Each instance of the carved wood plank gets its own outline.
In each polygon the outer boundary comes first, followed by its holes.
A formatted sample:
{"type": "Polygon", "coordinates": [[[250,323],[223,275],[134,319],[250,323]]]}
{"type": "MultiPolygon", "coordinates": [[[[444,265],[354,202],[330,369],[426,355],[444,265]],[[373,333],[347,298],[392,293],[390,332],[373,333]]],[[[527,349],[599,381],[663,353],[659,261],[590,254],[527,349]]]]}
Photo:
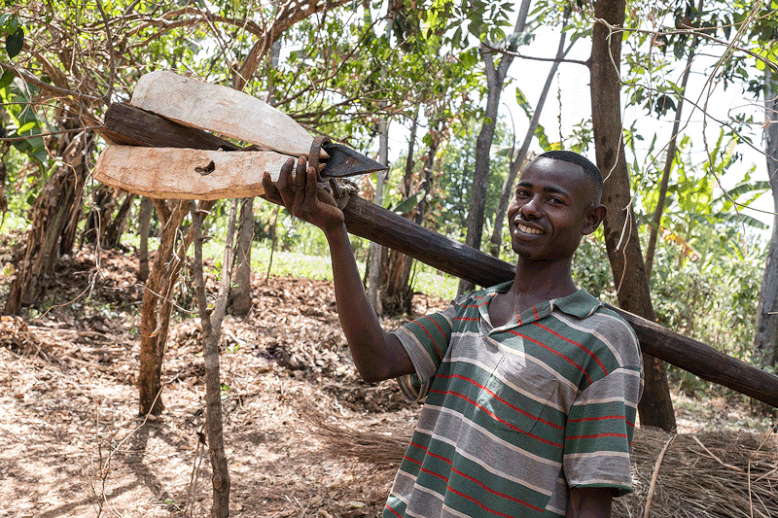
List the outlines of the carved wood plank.
{"type": "Polygon", "coordinates": [[[167,71],[157,71],[142,76],[135,87],[130,104],[157,114],[186,126],[205,129],[292,156],[308,155],[313,138],[302,126],[287,115],[257,98],[228,87],[184,77],[167,71]]]}
{"type": "Polygon", "coordinates": [[[264,191],[261,184],[263,173],[268,171],[273,179],[277,179],[281,167],[290,157],[270,151],[221,151],[181,148],[141,147],[110,145],[98,157],[93,173],[96,180],[111,186],[153,198],[169,198],[210,200],[261,195],[264,191]]]}

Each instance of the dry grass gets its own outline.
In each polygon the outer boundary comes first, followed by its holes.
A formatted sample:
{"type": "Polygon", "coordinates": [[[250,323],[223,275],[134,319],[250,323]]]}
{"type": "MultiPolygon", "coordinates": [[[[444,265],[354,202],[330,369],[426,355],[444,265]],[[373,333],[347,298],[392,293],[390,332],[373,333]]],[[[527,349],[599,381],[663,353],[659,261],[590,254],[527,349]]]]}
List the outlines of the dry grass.
{"type": "MultiPolygon", "coordinates": [[[[758,436],[743,432],[715,432],[695,434],[670,434],[658,429],[645,427],[636,430],[633,446],[633,470],[635,492],[615,501],[613,518],[639,517],[664,518],[676,517],[715,518],[765,518],[778,517],[778,439],[774,433],[758,436]]],[[[329,422],[319,414],[308,411],[307,416],[319,437],[325,442],[326,455],[351,457],[385,471],[387,479],[391,479],[403,456],[404,450],[410,438],[409,434],[388,436],[382,434],[361,432],[329,422]]]]}

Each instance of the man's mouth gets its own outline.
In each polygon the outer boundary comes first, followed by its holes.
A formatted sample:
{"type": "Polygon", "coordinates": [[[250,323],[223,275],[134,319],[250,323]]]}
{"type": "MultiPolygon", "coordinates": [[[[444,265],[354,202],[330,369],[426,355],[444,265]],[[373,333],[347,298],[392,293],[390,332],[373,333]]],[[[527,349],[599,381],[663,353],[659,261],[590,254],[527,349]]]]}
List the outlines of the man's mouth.
{"type": "Polygon", "coordinates": [[[518,230],[524,233],[531,234],[542,234],[543,232],[542,230],[530,227],[527,226],[519,223],[517,226],[518,230]]]}

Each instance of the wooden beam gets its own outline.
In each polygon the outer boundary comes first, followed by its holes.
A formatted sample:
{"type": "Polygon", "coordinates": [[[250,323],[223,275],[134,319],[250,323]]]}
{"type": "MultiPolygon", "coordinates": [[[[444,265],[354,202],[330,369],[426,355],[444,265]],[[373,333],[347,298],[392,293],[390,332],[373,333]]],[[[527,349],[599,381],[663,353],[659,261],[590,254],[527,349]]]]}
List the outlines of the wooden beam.
{"type": "Polygon", "coordinates": [[[213,150],[222,149],[234,150],[241,149],[236,145],[206,131],[182,125],[125,103],[113,103],[106,112],[103,127],[97,132],[110,143],[123,145],[186,148],[209,149],[213,150]]]}
{"type": "MultiPolygon", "coordinates": [[[[400,251],[446,273],[468,280],[482,286],[489,286],[514,279],[513,265],[415,224],[392,212],[353,195],[344,211],[348,232],[400,251]]],[[[708,345],[667,329],[657,324],[615,307],[607,306],[623,316],[634,329],[644,352],[668,362],[711,382],[727,387],[778,408],[778,377],[723,353],[708,345]]]]}

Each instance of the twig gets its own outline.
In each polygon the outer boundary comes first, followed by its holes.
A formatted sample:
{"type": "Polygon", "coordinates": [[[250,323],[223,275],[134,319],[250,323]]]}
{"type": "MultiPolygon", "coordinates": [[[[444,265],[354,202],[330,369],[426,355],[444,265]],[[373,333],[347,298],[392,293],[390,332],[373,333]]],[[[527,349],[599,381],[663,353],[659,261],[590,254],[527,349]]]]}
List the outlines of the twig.
{"type": "Polygon", "coordinates": [[[106,105],[110,105],[113,92],[113,85],[115,80],[116,68],[115,55],[111,30],[109,21],[102,4],[102,0],[96,0],[96,4],[103,20],[106,33],[106,44],[109,50],[110,64],[110,74],[108,82],[108,91],[103,98],[106,105]]]}
{"type": "Polygon", "coordinates": [[[723,466],[727,468],[738,472],[743,474],[743,469],[733,465],[724,462],[717,456],[708,449],[696,436],[692,435],[692,439],[711,457],[723,466]]]}
{"type": "Polygon", "coordinates": [[[751,518],[753,518],[754,514],[753,496],[752,492],[751,471],[751,467],[753,458],[762,448],[768,439],[771,435],[778,427],[778,423],[777,423],[767,430],[762,441],[757,449],[749,456],[747,468],[747,473],[748,491],[750,511],[751,518]]]}
{"type": "Polygon", "coordinates": [[[673,433],[669,438],[660,452],[656,460],[650,484],[644,514],[644,518],[648,518],[651,506],[651,504],[660,467],[667,449],[675,438],[677,434],[673,433]]]}

